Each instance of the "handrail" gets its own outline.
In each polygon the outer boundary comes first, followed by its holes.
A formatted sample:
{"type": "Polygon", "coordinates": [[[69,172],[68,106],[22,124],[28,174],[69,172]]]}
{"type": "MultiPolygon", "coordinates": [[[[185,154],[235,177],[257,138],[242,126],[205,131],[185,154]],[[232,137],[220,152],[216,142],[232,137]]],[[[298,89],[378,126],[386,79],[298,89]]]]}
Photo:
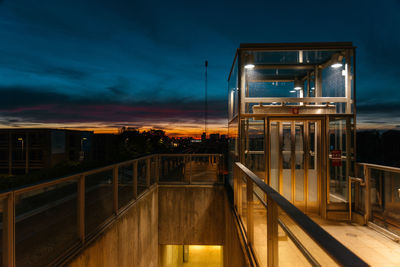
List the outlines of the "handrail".
{"type": "MultiPolygon", "coordinates": [[[[217,179],[220,179],[219,167],[223,164],[222,154],[154,154],[113,164],[106,166],[73,174],[67,176],[49,180],[39,183],[28,185],[0,193],[0,211],[3,215],[2,228],[2,240],[3,245],[2,254],[2,266],[14,267],[16,263],[15,253],[16,249],[15,226],[17,219],[16,208],[21,195],[25,193],[36,192],[26,196],[30,197],[53,190],[51,187],[58,185],[65,185],[66,182],[75,182],[77,191],[74,194],[78,205],[75,211],[78,218],[76,226],[78,233],[78,242],[59,255],[51,264],[58,264],[72,255],[69,250],[77,250],[83,248],[95,236],[105,229],[106,226],[116,220],[128,207],[134,203],[146,192],[152,188],[152,185],[159,183],[160,171],[160,159],[168,160],[169,156],[194,158],[199,157],[208,157],[208,162],[214,162],[214,158],[218,167],[215,171],[217,175],[217,179]],[[110,177],[111,181],[110,186],[111,193],[109,197],[112,203],[112,215],[107,215],[108,217],[99,224],[95,230],[88,231],[85,229],[86,223],[86,213],[85,202],[86,194],[91,191],[85,186],[86,177],[92,175],[106,172],[111,170],[110,177]],[[118,193],[120,184],[119,177],[120,167],[130,166],[131,170],[128,175],[133,192],[131,196],[120,206],[118,193]],[[138,192],[138,173],[138,162],[144,162],[146,170],[144,174],[145,178],[144,191],[138,192]]],[[[33,209],[35,212],[28,216],[28,213],[24,213],[28,218],[33,214],[38,214],[40,209],[33,209]]],[[[62,197],[59,203],[64,203],[69,200],[62,197]]]]}
{"type": "Polygon", "coordinates": [[[255,184],[275,203],[298,225],[327,253],[341,266],[369,266],[365,262],[338,241],[302,212],[276,191],[264,182],[255,174],[241,163],[237,162],[235,164],[255,184]]]}
{"type": "Polygon", "coordinates": [[[396,167],[381,165],[369,163],[358,163],[357,161],[357,165],[365,166],[366,167],[380,170],[393,172],[400,173],[400,167],[396,167]]]}

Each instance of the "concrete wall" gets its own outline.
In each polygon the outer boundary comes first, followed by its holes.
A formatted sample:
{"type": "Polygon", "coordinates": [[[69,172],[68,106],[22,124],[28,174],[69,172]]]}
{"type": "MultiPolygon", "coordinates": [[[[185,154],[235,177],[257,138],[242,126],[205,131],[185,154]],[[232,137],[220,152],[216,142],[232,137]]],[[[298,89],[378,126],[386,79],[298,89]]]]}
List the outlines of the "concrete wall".
{"type": "Polygon", "coordinates": [[[240,240],[235,223],[227,198],[224,186],[160,186],[154,188],[134,204],[115,223],[73,260],[69,263],[69,267],[92,266],[158,266],[159,257],[163,258],[164,252],[159,250],[159,244],[164,245],[223,245],[224,266],[247,266],[245,255],[240,244],[240,240]]]}
{"type": "Polygon", "coordinates": [[[197,187],[189,186],[159,186],[159,244],[176,245],[223,245],[225,233],[225,214],[224,212],[225,194],[223,186],[195,186],[197,187]]]}
{"type": "Polygon", "coordinates": [[[141,266],[145,267],[158,265],[158,188],[154,187],[139,200],[105,232],[69,264],[70,267],[79,267],[83,266],[87,267],[94,266],[98,267],[105,266],[116,266],[120,267],[127,266],[141,266]]]}
{"type": "Polygon", "coordinates": [[[249,266],[242,248],[240,238],[224,187],[222,186],[206,186],[202,187],[182,186],[161,186],[159,189],[159,244],[190,245],[223,245],[224,266],[234,267],[243,266],[249,266]]]}

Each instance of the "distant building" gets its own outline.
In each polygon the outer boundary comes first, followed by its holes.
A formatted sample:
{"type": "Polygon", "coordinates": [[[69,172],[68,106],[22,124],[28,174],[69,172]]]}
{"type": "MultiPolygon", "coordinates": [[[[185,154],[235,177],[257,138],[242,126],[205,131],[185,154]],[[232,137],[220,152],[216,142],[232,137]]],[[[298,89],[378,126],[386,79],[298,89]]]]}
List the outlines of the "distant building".
{"type": "Polygon", "coordinates": [[[38,170],[52,167],[57,164],[64,161],[76,161],[91,158],[91,152],[93,132],[89,131],[62,130],[60,129],[33,129],[26,128],[22,129],[0,129],[0,173],[17,174],[27,173],[32,170],[38,170]]]}
{"type": "Polygon", "coordinates": [[[202,133],[201,138],[202,142],[206,141],[207,140],[207,136],[205,132],[203,132],[203,135],[202,133]]]}
{"type": "Polygon", "coordinates": [[[210,134],[209,139],[213,141],[219,140],[220,138],[220,137],[219,133],[215,133],[217,134],[210,134]]]}

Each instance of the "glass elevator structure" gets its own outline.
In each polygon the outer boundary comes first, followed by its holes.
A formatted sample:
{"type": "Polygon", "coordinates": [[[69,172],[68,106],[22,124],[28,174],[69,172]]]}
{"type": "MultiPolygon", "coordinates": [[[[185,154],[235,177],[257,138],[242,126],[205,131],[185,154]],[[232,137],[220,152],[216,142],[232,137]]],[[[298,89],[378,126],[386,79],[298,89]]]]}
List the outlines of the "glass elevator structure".
{"type": "Polygon", "coordinates": [[[230,141],[229,151],[230,163],[240,161],[268,184],[305,213],[319,214],[324,218],[346,218],[351,210],[351,186],[349,177],[354,176],[355,164],[355,132],[356,128],[355,75],[355,48],[350,42],[330,43],[247,44],[241,44],[236,53],[228,80],[228,125],[230,141]]]}

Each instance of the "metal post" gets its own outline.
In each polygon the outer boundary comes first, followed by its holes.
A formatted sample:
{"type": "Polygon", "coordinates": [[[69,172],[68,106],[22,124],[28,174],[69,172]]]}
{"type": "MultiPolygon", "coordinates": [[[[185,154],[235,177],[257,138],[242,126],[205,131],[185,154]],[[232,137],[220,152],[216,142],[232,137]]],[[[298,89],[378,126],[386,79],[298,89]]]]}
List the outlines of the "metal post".
{"type": "Polygon", "coordinates": [[[15,201],[14,194],[12,191],[3,202],[4,207],[3,208],[4,212],[3,215],[3,246],[3,266],[11,267],[15,266],[15,229],[14,225],[15,215],[15,211],[14,207],[15,201]]]}
{"type": "Polygon", "coordinates": [[[237,168],[235,163],[233,161],[233,183],[234,187],[233,189],[234,207],[238,213],[238,189],[237,172],[237,168]]]}
{"type": "Polygon", "coordinates": [[[78,230],[79,238],[84,245],[85,241],[85,176],[81,175],[78,180],[78,192],[77,197],[78,197],[77,201],[78,205],[77,210],[78,230]]]}
{"type": "Polygon", "coordinates": [[[270,267],[274,267],[279,265],[278,252],[278,207],[276,203],[269,197],[267,197],[267,266],[270,267]]]}
{"type": "Polygon", "coordinates": [[[246,193],[247,197],[247,235],[248,245],[252,247],[254,243],[254,215],[253,217],[254,212],[253,211],[254,207],[253,198],[253,184],[252,179],[248,178],[246,179],[247,183],[246,187],[247,191],[246,193]]]}
{"type": "Polygon", "coordinates": [[[133,162],[133,195],[134,199],[137,199],[137,195],[138,189],[137,191],[138,181],[138,177],[137,172],[138,166],[138,162],[137,160],[133,162]]]}
{"type": "Polygon", "coordinates": [[[191,184],[192,180],[192,157],[190,154],[189,159],[189,184],[191,184]]]}
{"type": "Polygon", "coordinates": [[[27,174],[29,171],[29,148],[30,144],[29,135],[27,132],[25,136],[26,141],[25,158],[25,173],[27,174]]]}
{"type": "Polygon", "coordinates": [[[364,165],[364,171],[365,189],[365,224],[367,224],[370,219],[371,215],[371,199],[370,180],[370,168],[366,165],[364,165]]]}
{"type": "Polygon", "coordinates": [[[113,167],[113,208],[114,214],[117,214],[118,212],[118,183],[119,169],[118,165],[113,167]]]}
{"type": "Polygon", "coordinates": [[[150,169],[151,165],[150,162],[150,158],[147,158],[146,161],[146,187],[149,188],[150,186],[150,180],[151,176],[150,178],[151,174],[150,169]]]}
{"type": "Polygon", "coordinates": [[[155,179],[156,183],[160,182],[159,181],[160,171],[160,167],[159,169],[160,165],[159,162],[160,160],[159,155],[156,155],[155,158],[155,170],[156,168],[155,175],[156,176],[155,179]]]}
{"type": "Polygon", "coordinates": [[[8,156],[9,161],[8,162],[9,174],[11,177],[12,173],[12,160],[13,162],[12,155],[12,148],[13,150],[12,144],[13,140],[12,137],[12,133],[11,131],[9,132],[8,143],[9,147],[8,148],[9,151],[8,156]]]}

